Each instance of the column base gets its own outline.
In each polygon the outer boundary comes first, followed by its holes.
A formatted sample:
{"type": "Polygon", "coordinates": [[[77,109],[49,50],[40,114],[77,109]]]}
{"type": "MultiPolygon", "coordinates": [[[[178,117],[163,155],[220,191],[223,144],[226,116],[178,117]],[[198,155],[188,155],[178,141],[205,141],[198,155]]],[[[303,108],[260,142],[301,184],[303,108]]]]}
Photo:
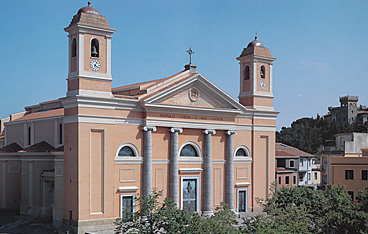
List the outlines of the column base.
{"type": "Polygon", "coordinates": [[[202,216],[210,216],[214,215],[213,211],[202,211],[202,216]]]}

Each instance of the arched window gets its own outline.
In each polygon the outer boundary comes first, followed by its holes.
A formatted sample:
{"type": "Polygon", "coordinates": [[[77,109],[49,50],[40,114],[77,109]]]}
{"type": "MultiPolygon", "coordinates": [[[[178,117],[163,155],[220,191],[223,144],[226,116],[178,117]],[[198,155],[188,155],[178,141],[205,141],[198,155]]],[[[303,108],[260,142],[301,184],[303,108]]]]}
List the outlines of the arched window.
{"type": "Polygon", "coordinates": [[[99,57],[99,44],[98,40],[94,38],[93,40],[92,38],[91,45],[91,57],[99,57]]]}
{"type": "Polygon", "coordinates": [[[119,151],[118,156],[125,157],[134,157],[136,156],[132,148],[128,146],[126,146],[122,147],[119,151]]]}
{"type": "Polygon", "coordinates": [[[265,71],[265,66],[262,65],[261,67],[260,74],[261,78],[265,78],[266,74],[265,75],[266,69],[265,71]]]}
{"type": "Polygon", "coordinates": [[[239,146],[236,150],[235,153],[235,157],[250,157],[250,152],[248,148],[246,146],[242,145],[243,146],[239,146]]]}
{"type": "Polygon", "coordinates": [[[244,79],[245,80],[251,79],[250,78],[250,70],[249,66],[245,66],[244,69],[243,73],[244,79]]]}
{"type": "Polygon", "coordinates": [[[76,57],[77,47],[76,42],[76,38],[73,38],[72,41],[72,49],[71,54],[72,52],[72,57],[76,57]]]}
{"type": "Polygon", "coordinates": [[[244,149],[241,148],[236,151],[236,155],[234,156],[245,156],[243,157],[247,156],[247,155],[244,149]]]}
{"type": "Polygon", "coordinates": [[[198,154],[196,150],[191,144],[188,144],[186,145],[182,148],[180,152],[180,156],[189,157],[198,157],[198,154]]]}

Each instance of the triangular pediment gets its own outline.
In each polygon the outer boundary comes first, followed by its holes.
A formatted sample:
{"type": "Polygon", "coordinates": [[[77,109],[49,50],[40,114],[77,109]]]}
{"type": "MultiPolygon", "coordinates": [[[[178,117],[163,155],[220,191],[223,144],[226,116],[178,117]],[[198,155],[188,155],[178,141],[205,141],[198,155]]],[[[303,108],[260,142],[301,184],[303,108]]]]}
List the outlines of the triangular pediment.
{"type": "Polygon", "coordinates": [[[169,88],[165,89],[149,98],[146,101],[147,104],[151,104],[169,106],[180,106],[207,109],[232,110],[245,110],[245,107],[239,103],[230,96],[213,84],[208,80],[199,74],[198,75],[191,77],[188,79],[184,80],[169,88]]]}

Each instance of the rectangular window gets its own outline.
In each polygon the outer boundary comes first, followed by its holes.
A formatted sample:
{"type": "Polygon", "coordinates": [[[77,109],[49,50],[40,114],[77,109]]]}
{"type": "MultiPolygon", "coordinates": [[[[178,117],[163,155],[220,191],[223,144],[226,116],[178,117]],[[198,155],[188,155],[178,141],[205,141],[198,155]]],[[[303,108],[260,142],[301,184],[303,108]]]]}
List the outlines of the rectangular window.
{"type": "Polygon", "coordinates": [[[285,184],[289,184],[289,176],[286,176],[285,179],[285,184]]]}
{"type": "Polygon", "coordinates": [[[308,180],[311,180],[311,175],[312,174],[308,173],[308,180]]]}
{"type": "Polygon", "coordinates": [[[354,170],[345,170],[345,179],[348,180],[354,180],[354,170]]]}
{"type": "Polygon", "coordinates": [[[304,166],[303,163],[303,159],[300,159],[300,163],[302,167],[304,166]]]}
{"type": "Polygon", "coordinates": [[[281,177],[277,178],[279,179],[279,182],[277,183],[281,184],[281,177]]]}
{"type": "Polygon", "coordinates": [[[122,195],[121,198],[121,218],[126,221],[130,221],[132,218],[132,213],[134,209],[134,196],[132,195],[122,195]]]}
{"type": "Polygon", "coordinates": [[[315,172],[314,175],[314,179],[317,180],[318,174],[317,176],[317,172],[315,172]]]}
{"type": "Polygon", "coordinates": [[[296,184],[296,176],[293,176],[293,184],[296,184]]]}
{"type": "Polygon", "coordinates": [[[368,180],[368,170],[363,170],[362,169],[361,180],[368,180]]]}
{"type": "Polygon", "coordinates": [[[304,177],[303,174],[299,174],[300,180],[301,181],[303,181],[304,177]]]}
{"type": "Polygon", "coordinates": [[[290,160],[289,165],[290,163],[290,168],[294,168],[295,166],[294,164],[294,160],[290,160]]]}
{"type": "Polygon", "coordinates": [[[347,191],[348,195],[350,195],[352,201],[354,201],[354,191],[347,191]]]}

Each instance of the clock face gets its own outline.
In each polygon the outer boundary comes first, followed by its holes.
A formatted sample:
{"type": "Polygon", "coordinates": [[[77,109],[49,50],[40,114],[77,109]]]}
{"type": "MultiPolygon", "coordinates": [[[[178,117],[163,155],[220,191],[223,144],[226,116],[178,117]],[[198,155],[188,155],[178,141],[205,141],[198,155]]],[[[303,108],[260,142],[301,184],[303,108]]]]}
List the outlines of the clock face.
{"type": "Polygon", "coordinates": [[[97,60],[93,60],[90,62],[90,66],[93,71],[98,71],[100,68],[100,62],[97,60]]]}
{"type": "Polygon", "coordinates": [[[266,83],[263,81],[261,81],[260,84],[261,89],[264,90],[266,87],[266,83]]]}

